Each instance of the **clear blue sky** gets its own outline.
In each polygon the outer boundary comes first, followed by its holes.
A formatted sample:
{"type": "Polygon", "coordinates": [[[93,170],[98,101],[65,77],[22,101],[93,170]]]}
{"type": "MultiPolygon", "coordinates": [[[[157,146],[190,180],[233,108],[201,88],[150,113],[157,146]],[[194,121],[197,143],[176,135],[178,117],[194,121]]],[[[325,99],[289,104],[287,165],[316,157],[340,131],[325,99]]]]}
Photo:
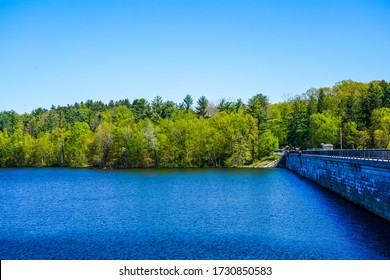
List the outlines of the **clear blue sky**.
{"type": "Polygon", "coordinates": [[[52,105],[65,105],[90,99],[106,101],[127,98],[131,101],[143,97],[149,100],[158,94],[165,100],[181,102],[186,94],[191,94],[196,101],[202,94],[215,103],[223,97],[233,100],[240,98],[245,102],[258,92],[267,95],[273,103],[282,101],[284,95],[298,95],[312,87],[333,86],[336,82],[347,79],[365,82],[382,79],[390,81],[390,1],[318,1],[192,0],[138,0],[117,1],[89,0],[36,0],[14,1],[0,0],[0,111],[13,109],[19,113],[28,112],[38,107],[48,108],[52,105]]]}

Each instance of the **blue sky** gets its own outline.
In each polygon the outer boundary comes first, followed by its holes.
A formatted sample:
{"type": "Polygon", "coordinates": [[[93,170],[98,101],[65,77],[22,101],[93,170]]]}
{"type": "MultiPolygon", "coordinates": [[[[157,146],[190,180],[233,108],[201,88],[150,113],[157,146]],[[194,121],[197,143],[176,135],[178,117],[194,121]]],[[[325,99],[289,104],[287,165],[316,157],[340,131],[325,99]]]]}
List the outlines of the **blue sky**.
{"type": "Polygon", "coordinates": [[[65,105],[90,99],[106,101],[127,98],[131,100],[143,97],[150,100],[159,94],[164,100],[181,102],[186,94],[191,94],[196,101],[202,94],[215,103],[223,97],[233,100],[241,98],[245,101],[259,92],[267,95],[273,103],[282,101],[284,96],[300,94],[312,87],[333,86],[336,82],[347,79],[365,82],[382,79],[390,81],[390,1],[300,1],[210,0],[206,1],[172,0],[114,1],[92,0],[36,0],[14,1],[0,0],[0,111],[13,109],[19,113],[29,112],[38,107],[48,108],[52,105],[65,105]]]}

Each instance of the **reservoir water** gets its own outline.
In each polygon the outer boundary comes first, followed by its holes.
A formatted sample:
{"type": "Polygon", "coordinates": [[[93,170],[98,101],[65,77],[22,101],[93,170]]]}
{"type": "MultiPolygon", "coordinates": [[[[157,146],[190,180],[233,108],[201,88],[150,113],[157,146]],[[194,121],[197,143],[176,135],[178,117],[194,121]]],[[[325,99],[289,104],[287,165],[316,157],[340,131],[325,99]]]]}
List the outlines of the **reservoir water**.
{"type": "Polygon", "coordinates": [[[347,201],[327,190],[285,169],[190,169],[122,170],[53,169],[0,169],[0,259],[255,259],[390,259],[390,223],[347,201]]]}

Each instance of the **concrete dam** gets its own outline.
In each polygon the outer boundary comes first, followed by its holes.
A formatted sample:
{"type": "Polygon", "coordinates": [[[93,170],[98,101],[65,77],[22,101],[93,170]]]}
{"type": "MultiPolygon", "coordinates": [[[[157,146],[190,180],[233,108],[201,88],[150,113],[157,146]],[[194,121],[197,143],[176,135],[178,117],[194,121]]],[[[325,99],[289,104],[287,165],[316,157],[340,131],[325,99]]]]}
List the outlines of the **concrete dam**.
{"type": "Polygon", "coordinates": [[[318,151],[286,152],[280,164],[306,178],[336,193],[354,203],[390,221],[390,150],[333,150],[331,151],[318,151]]]}

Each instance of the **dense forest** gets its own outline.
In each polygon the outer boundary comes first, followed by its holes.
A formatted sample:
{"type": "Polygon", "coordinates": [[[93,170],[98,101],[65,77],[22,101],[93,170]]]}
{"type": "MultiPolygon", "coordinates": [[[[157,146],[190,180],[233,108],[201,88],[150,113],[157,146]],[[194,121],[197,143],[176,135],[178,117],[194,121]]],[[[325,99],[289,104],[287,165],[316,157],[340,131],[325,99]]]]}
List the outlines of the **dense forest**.
{"type": "Polygon", "coordinates": [[[151,102],[141,98],[131,102],[127,99],[105,104],[100,101],[88,101],[65,106],[53,106],[49,109],[38,108],[29,114],[19,114],[13,111],[0,111],[0,167],[45,166],[60,166],[77,167],[88,166],[121,168],[142,167],[201,167],[238,166],[255,162],[281,147],[289,146],[298,147],[302,149],[320,147],[321,143],[331,143],[340,149],[340,129],[342,133],[343,149],[390,148],[390,83],[383,81],[373,81],[367,84],[348,80],[340,82],[331,88],[310,89],[305,93],[276,104],[270,104],[267,97],[262,94],[255,95],[245,103],[240,99],[234,101],[222,99],[216,104],[210,104],[205,95],[195,101],[188,94],[179,105],[156,96],[151,102]]]}

